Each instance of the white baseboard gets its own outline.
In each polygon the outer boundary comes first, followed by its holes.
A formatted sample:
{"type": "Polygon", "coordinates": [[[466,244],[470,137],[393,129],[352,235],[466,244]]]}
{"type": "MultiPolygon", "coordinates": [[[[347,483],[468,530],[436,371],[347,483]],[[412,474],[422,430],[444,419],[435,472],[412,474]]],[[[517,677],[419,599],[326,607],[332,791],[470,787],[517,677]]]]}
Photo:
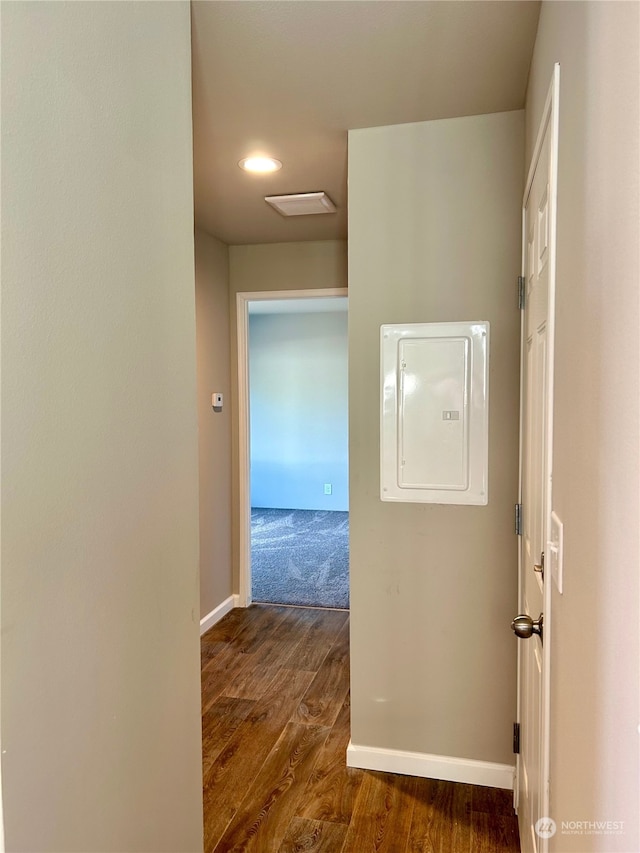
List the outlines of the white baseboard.
{"type": "Polygon", "coordinates": [[[356,745],[350,742],[347,749],[347,766],[357,768],[401,774],[513,790],[515,766],[468,759],[356,745]]]}
{"type": "Polygon", "coordinates": [[[238,606],[239,595],[231,595],[221,603],[208,614],[200,620],[200,636],[201,636],[233,609],[238,606]]]}

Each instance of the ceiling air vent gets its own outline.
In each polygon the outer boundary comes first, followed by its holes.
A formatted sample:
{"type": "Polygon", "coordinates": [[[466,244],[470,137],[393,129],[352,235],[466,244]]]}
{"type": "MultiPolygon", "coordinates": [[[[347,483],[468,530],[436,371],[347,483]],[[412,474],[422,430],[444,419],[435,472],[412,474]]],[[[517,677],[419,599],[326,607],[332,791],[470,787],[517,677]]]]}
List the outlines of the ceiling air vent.
{"type": "Polygon", "coordinates": [[[282,216],[290,216],[320,214],[332,213],[336,212],[336,207],[325,192],[311,192],[288,195],[284,195],[265,197],[265,201],[276,209],[282,216]]]}

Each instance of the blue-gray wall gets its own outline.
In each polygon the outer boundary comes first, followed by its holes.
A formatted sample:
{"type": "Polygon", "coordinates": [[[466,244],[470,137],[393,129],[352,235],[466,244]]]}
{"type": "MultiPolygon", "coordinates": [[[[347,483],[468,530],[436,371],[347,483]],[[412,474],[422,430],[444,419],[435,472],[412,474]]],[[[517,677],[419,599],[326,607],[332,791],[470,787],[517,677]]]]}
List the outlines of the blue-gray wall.
{"type": "Polygon", "coordinates": [[[329,313],[251,315],[249,325],[249,341],[251,445],[251,506],[280,508],[348,510],[347,323],[347,313],[329,313]],[[324,483],[332,483],[332,495],[324,495],[324,483]]]}

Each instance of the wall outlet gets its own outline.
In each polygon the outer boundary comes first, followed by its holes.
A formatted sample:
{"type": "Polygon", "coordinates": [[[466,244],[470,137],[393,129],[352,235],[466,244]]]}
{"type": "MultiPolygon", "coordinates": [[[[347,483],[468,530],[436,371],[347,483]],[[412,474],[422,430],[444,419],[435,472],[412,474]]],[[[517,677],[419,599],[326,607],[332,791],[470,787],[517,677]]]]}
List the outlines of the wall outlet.
{"type": "Polygon", "coordinates": [[[327,495],[331,495],[332,493],[332,484],[328,483],[324,483],[324,494],[327,495]]]}

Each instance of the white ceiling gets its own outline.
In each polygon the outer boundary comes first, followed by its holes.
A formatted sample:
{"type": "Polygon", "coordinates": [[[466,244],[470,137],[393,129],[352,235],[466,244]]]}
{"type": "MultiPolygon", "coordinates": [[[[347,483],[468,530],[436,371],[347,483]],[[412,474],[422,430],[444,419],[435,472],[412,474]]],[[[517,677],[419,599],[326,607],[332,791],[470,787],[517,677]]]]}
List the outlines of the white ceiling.
{"type": "Polygon", "coordinates": [[[347,129],[522,109],[540,5],[528,0],[335,0],[193,0],[192,9],[195,212],[197,226],[230,244],[347,238],[347,129]],[[265,195],[325,190],[339,208],[336,214],[283,218],[264,201],[265,195]],[[254,153],[268,153],[284,162],[281,171],[259,177],[241,171],[236,162],[254,153]]]}

